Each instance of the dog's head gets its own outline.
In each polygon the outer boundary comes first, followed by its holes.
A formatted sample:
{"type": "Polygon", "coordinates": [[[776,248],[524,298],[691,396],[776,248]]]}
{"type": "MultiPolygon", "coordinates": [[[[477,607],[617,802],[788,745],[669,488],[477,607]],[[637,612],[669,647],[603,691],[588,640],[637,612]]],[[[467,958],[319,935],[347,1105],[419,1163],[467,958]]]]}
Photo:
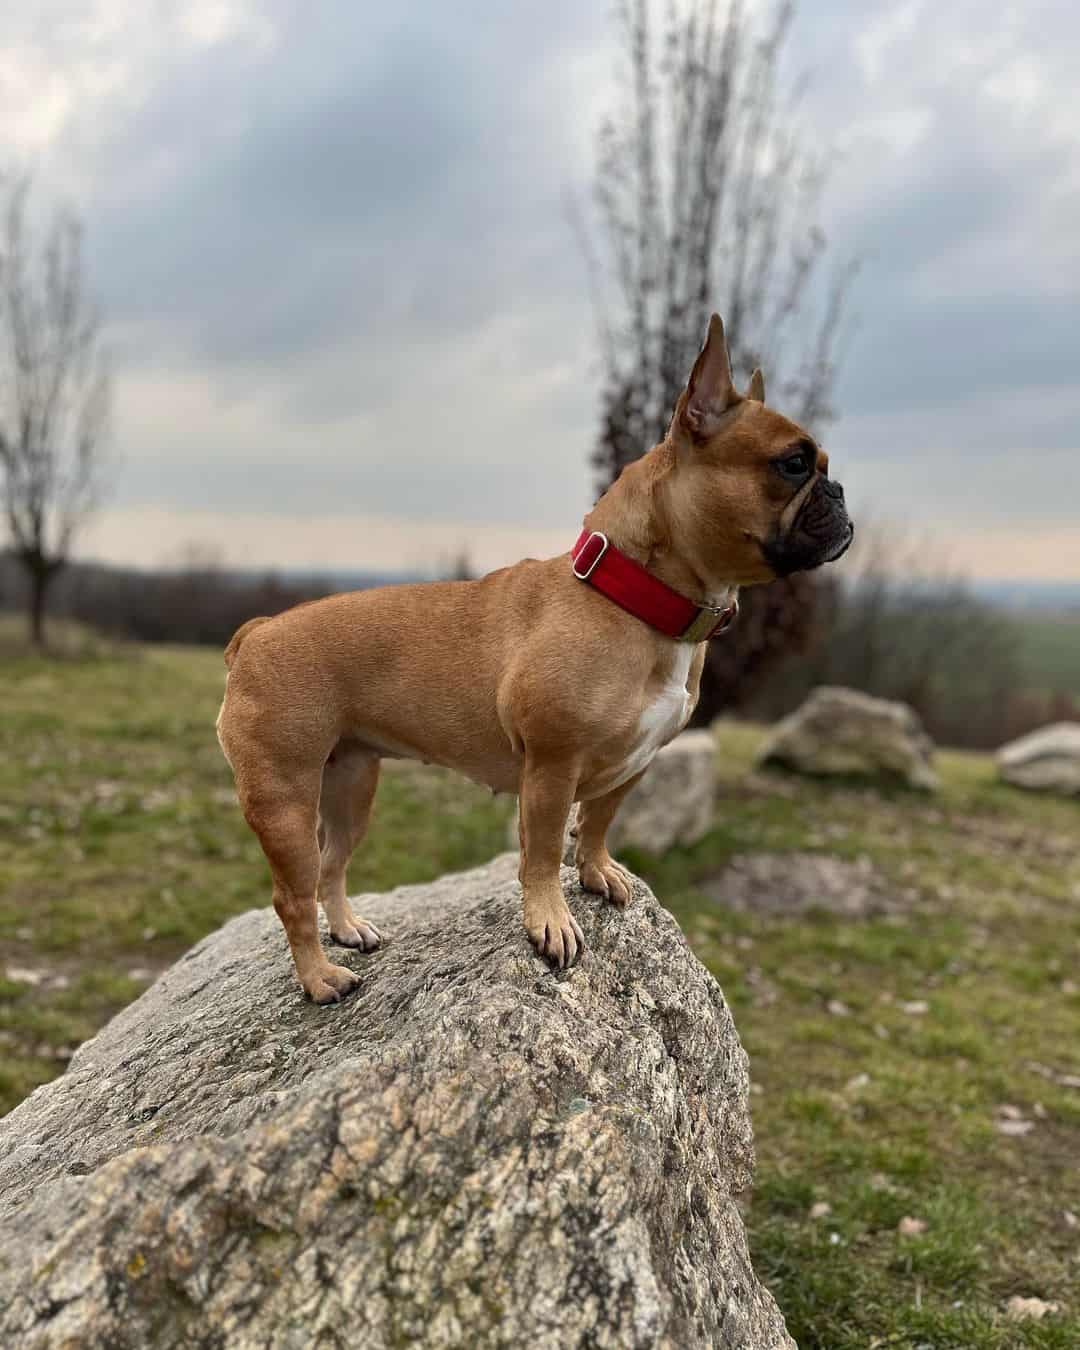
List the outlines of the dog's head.
{"type": "Polygon", "coordinates": [[[745,396],[735,390],[722,321],[713,314],[704,344],[677,404],[667,438],[672,448],[672,470],[667,479],[671,528],[701,563],[704,574],[745,585],[816,567],[841,557],[855,533],[846,511],[842,486],[828,477],[828,457],[806,430],[766,405],[763,375],[756,369],[745,396]]]}

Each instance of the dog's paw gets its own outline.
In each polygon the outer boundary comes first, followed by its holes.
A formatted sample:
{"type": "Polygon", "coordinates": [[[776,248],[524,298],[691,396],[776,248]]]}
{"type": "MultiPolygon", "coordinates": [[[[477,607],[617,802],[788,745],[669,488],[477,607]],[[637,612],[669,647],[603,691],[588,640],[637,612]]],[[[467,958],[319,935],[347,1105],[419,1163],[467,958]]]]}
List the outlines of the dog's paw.
{"type": "Polygon", "coordinates": [[[317,1004],[326,1005],[339,1002],[359,986],[360,977],[346,967],[328,964],[317,971],[314,976],[303,982],[306,994],[317,1004]]]}
{"type": "Polygon", "coordinates": [[[352,922],[345,924],[339,932],[331,930],[331,938],[337,945],[371,952],[382,945],[382,937],[378,930],[368,921],[358,918],[352,922]]]}
{"type": "Polygon", "coordinates": [[[587,891],[603,895],[612,903],[620,908],[624,908],[629,902],[632,894],[632,879],[627,870],[606,854],[596,859],[580,862],[578,871],[582,887],[587,891]]]}
{"type": "Polygon", "coordinates": [[[533,919],[526,918],[526,928],[530,939],[539,954],[558,968],[565,969],[577,963],[586,946],[582,930],[563,902],[560,908],[554,908],[541,917],[533,919]]]}

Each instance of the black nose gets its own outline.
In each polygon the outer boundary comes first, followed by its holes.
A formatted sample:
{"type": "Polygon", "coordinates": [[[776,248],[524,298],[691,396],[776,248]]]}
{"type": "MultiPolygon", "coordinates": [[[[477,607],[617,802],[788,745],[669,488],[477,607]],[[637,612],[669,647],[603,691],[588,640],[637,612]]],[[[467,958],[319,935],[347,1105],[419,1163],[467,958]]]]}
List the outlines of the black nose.
{"type": "Polygon", "coordinates": [[[841,501],[844,499],[844,491],[842,485],[835,480],[826,478],[822,480],[825,493],[832,498],[841,501]]]}

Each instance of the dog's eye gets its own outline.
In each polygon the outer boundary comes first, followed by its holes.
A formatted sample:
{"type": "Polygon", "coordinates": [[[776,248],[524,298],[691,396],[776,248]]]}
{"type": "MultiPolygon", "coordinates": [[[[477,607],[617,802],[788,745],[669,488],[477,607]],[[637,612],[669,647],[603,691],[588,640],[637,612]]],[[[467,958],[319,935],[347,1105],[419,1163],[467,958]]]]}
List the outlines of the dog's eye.
{"type": "Polygon", "coordinates": [[[806,478],[810,471],[810,461],[809,456],[805,451],[787,456],[774,462],[776,468],[785,478],[793,480],[806,478]]]}

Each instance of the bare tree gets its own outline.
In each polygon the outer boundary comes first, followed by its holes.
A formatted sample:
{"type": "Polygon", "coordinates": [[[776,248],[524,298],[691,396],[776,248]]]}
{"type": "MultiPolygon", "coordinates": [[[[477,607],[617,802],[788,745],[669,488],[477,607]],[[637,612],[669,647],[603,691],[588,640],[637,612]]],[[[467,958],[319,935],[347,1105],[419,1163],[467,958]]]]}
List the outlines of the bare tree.
{"type": "MultiPolygon", "coordinates": [[[[604,372],[600,430],[592,457],[601,493],[631,461],[662,439],[713,309],[722,312],[735,370],[744,375],[761,365],[778,406],[814,431],[831,420],[837,350],[854,263],[826,270],[827,241],[817,214],[825,181],[822,162],[799,142],[797,99],[781,99],[783,51],[794,9],[784,2],[763,22],[740,0],[616,0],[620,64],[616,110],[599,129],[596,193],[602,248],[594,248],[588,226],[578,220],[600,323],[604,372]]],[[[742,619],[730,638],[711,647],[698,720],[741,698],[765,669],[809,640],[814,609],[814,582],[800,575],[747,594],[742,619]]]]}
{"type": "Polygon", "coordinates": [[[599,132],[596,195],[605,247],[601,256],[585,241],[600,319],[605,368],[602,426],[594,457],[602,491],[630,461],[661,440],[714,308],[722,312],[735,370],[748,375],[755,366],[764,367],[778,404],[809,427],[820,427],[831,418],[836,350],[852,268],[848,263],[827,279],[822,275],[827,243],[817,215],[824,182],[823,164],[798,141],[797,102],[782,107],[777,95],[783,49],[794,7],[783,2],[765,27],[748,15],[742,0],[662,0],[663,19],[656,23],[661,0],[618,0],[616,11],[622,58],[618,112],[604,121],[599,132]]]}
{"type": "Polygon", "coordinates": [[[109,403],[109,379],[99,340],[99,319],[85,287],[80,223],[70,213],[58,214],[36,249],[28,227],[29,180],[24,178],[1,185],[0,256],[0,507],[5,515],[13,551],[28,576],[30,637],[39,648],[44,645],[44,617],[48,588],[69,557],[73,539],[97,503],[103,466],[103,438],[109,403]]]}

